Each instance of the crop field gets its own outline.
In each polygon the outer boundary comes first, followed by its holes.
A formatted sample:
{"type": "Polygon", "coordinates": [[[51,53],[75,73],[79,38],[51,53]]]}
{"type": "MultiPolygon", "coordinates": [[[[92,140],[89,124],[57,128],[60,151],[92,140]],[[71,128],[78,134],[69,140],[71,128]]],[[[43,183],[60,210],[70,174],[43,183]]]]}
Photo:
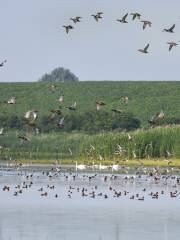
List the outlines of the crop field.
{"type": "Polygon", "coordinates": [[[135,131],[127,132],[126,130],[118,131],[103,131],[90,134],[84,131],[77,131],[66,132],[53,130],[47,133],[42,131],[37,135],[32,132],[28,129],[22,129],[9,128],[5,129],[5,134],[0,137],[0,152],[1,160],[10,160],[8,159],[35,161],[61,160],[70,163],[74,160],[91,162],[94,161],[124,161],[144,159],[168,159],[167,152],[172,153],[171,158],[180,159],[180,128],[178,125],[169,127],[157,127],[151,130],[148,126],[148,120],[153,115],[162,110],[164,111],[166,117],[171,118],[180,119],[180,82],[79,82],[75,83],[57,83],[55,93],[48,90],[50,83],[0,83],[0,104],[1,109],[0,116],[6,116],[10,117],[14,115],[24,117],[25,112],[32,109],[39,109],[39,118],[49,113],[50,109],[62,107],[63,115],[68,115],[70,111],[64,107],[71,105],[76,100],[78,108],[72,114],[97,111],[95,101],[103,101],[107,104],[104,107],[105,111],[110,112],[112,108],[122,109],[123,112],[132,113],[132,115],[141,121],[141,128],[135,131]],[[4,102],[14,95],[17,99],[16,104],[11,105],[4,102]],[[29,141],[23,142],[17,137],[20,133],[28,136],[29,141]],[[58,100],[60,95],[64,95],[64,102],[59,104],[58,100]],[[125,104],[122,99],[126,95],[129,99],[128,104],[125,104]]]}
{"type": "MultiPolygon", "coordinates": [[[[0,97],[1,107],[0,105],[1,112],[0,114],[11,115],[15,114],[23,117],[25,112],[31,109],[38,109],[40,117],[48,113],[50,109],[59,107],[60,105],[58,101],[59,96],[63,94],[64,96],[64,101],[63,106],[68,106],[72,104],[76,101],[77,103],[77,113],[81,113],[96,110],[95,101],[104,101],[106,104],[103,109],[109,111],[113,108],[119,108],[126,112],[130,112],[141,121],[143,127],[147,125],[147,120],[153,115],[162,110],[165,112],[166,117],[170,118],[171,117],[180,118],[180,97],[179,99],[180,91],[180,82],[109,82],[103,81],[105,82],[88,82],[66,83],[57,83],[56,91],[53,93],[48,90],[49,83],[0,83],[0,97]],[[17,96],[17,104],[12,106],[2,103],[12,96],[17,96]],[[129,101],[127,105],[125,105],[121,98],[128,95],[129,101]]],[[[64,114],[69,114],[68,110],[64,108],[63,110],[64,114]]]]}

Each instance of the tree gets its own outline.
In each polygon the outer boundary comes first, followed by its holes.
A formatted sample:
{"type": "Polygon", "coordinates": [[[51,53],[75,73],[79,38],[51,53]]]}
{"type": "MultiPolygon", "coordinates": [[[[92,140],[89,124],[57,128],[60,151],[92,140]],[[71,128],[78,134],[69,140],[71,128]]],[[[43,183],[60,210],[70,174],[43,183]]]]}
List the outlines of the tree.
{"type": "Polygon", "coordinates": [[[41,77],[39,81],[42,82],[72,82],[79,81],[78,77],[76,77],[72,72],[71,74],[70,70],[62,68],[62,67],[58,68],[57,68],[53,70],[50,74],[47,74],[47,73],[41,77]]]}

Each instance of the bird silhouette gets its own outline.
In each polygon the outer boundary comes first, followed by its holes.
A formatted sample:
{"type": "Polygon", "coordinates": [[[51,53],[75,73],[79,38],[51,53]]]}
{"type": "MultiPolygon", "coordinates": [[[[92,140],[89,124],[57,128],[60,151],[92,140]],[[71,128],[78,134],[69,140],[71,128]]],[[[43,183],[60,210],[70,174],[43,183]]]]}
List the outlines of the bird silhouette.
{"type": "Polygon", "coordinates": [[[150,45],[151,44],[147,44],[144,49],[140,49],[138,50],[139,52],[147,54],[149,52],[147,51],[150,45]]]}
{"type": "Polygon", "coordinates": [[[122,23],[128,23],[126,20],[128,16],[128,13],[126,14],[121,18],[123,19],[118,19],[116,20],[122,23]]]}
{"type": "Polygon", "coordinates": [[[163,29],[163,33],[164,32],[174,33],[175,25],[174,23],[173,26],[168,29],[163,29]]]}

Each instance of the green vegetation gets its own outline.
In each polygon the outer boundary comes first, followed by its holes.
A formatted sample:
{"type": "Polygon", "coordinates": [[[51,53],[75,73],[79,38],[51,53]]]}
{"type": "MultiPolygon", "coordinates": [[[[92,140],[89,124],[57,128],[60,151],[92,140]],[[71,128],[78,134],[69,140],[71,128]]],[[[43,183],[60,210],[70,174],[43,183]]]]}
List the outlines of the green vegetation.
{"type": "Polygon", "coordinates": [[[42,78],[38,81],[45,82],[69,82],[78,81],[78,78],[72,73],[67,69],[65,69],[61,67],[59,68],[57,68],[53,70],[50,74],[46,74],[42,76],[42,78]]]}
{"type": "Polygon", "coordinates": [[[70,163],[75,160],[92,163],[93,160],[97,162],[102,161],[106,162],[113,161],[134,164],[141,161],[145,161],[147,165],[152,163],[156,159],[164,159],[167,154],[166,150],[174,154],[173,159],[177,162],[180,157],[180,126],[158,127],[149,130],[148,119],[159,111],[163,110],[166,116],[158,124],[162,125],[171,124],[180,124],[180,82],[85,82],[57,83],[55,93],[49,90],[50,83],[1,83],[0,86],[0,128],[5,126],[5,135],[0,137],[0,159],[5,160],[10,158],[20,160],[25,160],[37,162],[43,161],[44,162],[53,161],[56,159],[64,161],[64,163],[70,163]],[[34,109],[39,109],[38,116],[37,125],[40,129],[40,134],[36,135],[30,126],[26,125],[24,118],[25,112],[34,109]],[[62,115],[57,115],[53,121],[49,121],[50,110],[58,108],[62,110],[62,115]],[[100,111],[96,111],[96,101],[102,101],[107,104],[100,111]],[[14,95],[17,99],[17,103],[12,105],[4,102],[14,95]],[[23,143],[17,137],[19,134],[26,135],[30,140],[23,143]],[[65,117],[64,124],[64,128],[60,128],[56,125],[61,117],[65,117]],[[65,107],[72,105],[76,100],[78,109],[71,111],[65,107]],[[111,109],[121,109],[122,113],[113,114],[111,109]],[[60,95],[64,95],[64,103],[58,102],[60,95]],[[126,95],[129,99],[128,103],[123,100],[126,95]],[[128,134],[133,138],[128,141],[128,134]]]}
{"type": "Polygon", "coordinates": [[[139,130],[128,133],[117,133],[113,132],[90,135],[81,133],[64,133],[60,134],[56,133],[48,134],[41,134],[37,136],[29,135],[30,142],[21,143],[17,138],[17,132],[11,132],[6,136],[0,137],[0,145],[3,146],[1,150],[1,159],[9,159],[11,156],[13,159],[24,160],[26,159],[40,162],[45,159],[52,160],[65,160],[65,163],[70,162],[73,160],[84,161],[92,163],[92,161],[100,162],[100,160],[106,162],[113,160],[119,162],[129,160],[129,163],[139,161],[142,159],[149,159],[149,161],[153,159],[165,159],[168,151],[174,155],[170,158],[180,159],[180,127],[165,128],[160,127],[149,130],[139,130]],[[130,134],[131,140],[128,139],[128,134],[130,134]]]}
{"type": "MultiPolygon", "coordinates": [[[[103,109],[110,112],[112,108],[120,108],[126,113],[131,113],[137,119],[141,120],[142,127],[147,126],[147,120],[162,109],[165,113],[165,118],[169,122],[176,121],[178,124],[180,117],[180,97],[179,99],[180,91],[180,82],[84,82],[62,83],[57,83],[57,89],[55,93],[50,92],[48,88],[49,83],[0,83],[0,98],[1,106],[0,117],[6,117],[10,118],[14,115],[23,118],[25,112],[34,108],[39,110],[39,120],[44,116],[48,116],[51,109],[55,108],[59,108],[59,106],[67,106],[72,105],[76,100],[77,104],[77,110],[75,114],[81,114],[96,110],[95,101],[104,101],[106,104],[103,109]],[[2,104],[6,100],[12,96],[17,96],[17,104],[15,105],[2,104]],[[64,103],[60,104],[57,100],[62,93],[64,96],[64,103]],[[122,99],[125,95],[129,97],[129,103],[126,105],[122,99]]],[[[63,108],[63,115],[68,115],[70,110],[63,108]]]]}

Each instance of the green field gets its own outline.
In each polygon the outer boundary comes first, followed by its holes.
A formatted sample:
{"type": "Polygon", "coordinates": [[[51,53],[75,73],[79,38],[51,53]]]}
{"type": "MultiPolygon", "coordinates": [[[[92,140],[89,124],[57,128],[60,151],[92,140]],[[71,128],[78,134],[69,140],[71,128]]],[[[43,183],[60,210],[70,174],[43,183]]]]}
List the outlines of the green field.
{"type": "Polygon", "coordinates": [[[128,134],[126,131],[120,131],[102,132],[94,134],[88,134],[87,132],[75,131],[66,133],[60,130],[47,133],[42,132],[38,135],[36,135],[28,129],[13,129],[6,129],[5,135],[0,137],[0,159],[5,160],[14,159],[22,161],[27,161],[47,163],[56,160],[60,160],[69,163],[76,160],[90,163],[102,161],[108,163],[113,161],[118,162],[128,162],[128,164],[136,164],[144,160],[148,166],[156,163],[162,159],[161,166],[168,163],[163,161],[166,157],[166,150],[173,154],[174,165],[179,165],[180,153],[180,126],[173,126],[169,128],[161,127],[157,127],[154,129],[149,129],[147,120],[156,113],[162,110],[165,112],[165,117],[180,119],[180,82],[78,82],[76,83],[58,83],[56,91],[53,93],[48,90],[49,83],[0,83],[0,98],[1,108],[0,115],[10,116],[15,115],[19,116],[23,118],[25,112],[32,109],[38,109],[40,117],[48,114],[50,109],[57,108],[61,105],[57,100],[62,93],[64,96],[64,102],[62,106],[63,115],[69,114],[69,110],[63,107],[71,105],[75,100],[77,103],[77,109],[74,114],[93,111],[96,111],[95,101],[103,101],[106,103],[105,110],[110,112],[112,108],[119,108],[128,113],[132,113],[136,118],[141,120],[141,129],[129,133],[132,137],[132,140],[128,141],[128,134]],[[17,137],[19,133],[27,135],[31,141],[22,143],[17,137]],[[13,105],[9,105],[5,103],[11,96],[17,96],[17,104],[13,105]],[[122,100],[123,96],[129,96],[129,101],[126,106],[122,100]],[[123,148],[122,153],[118,153],[118,144],[123,148]]]}
{"type": "MultiPolygon", "coordinates": [[[[163,109],[167,117],[173,117],[180,118],[180,82],[171,82],[88,82],[66,83],[57,83],[57,89],[55,93],[51,93],[48,89],[49,83],[0,83],[0,90],[1,114],[4,113],[10,115],[15,113],[19,116],[24,116],[24,114],[27,110],[35,108],[40,110],[40,117],[48,113],[50,109],[59,107],[59,104],[57,100],[61,94],[64,94],[64,105],[68,106],[77,101],[77,112],[80,113],[95,110],[95,101],[98,100],[105,101],[106,105],[104,109],[108,111],[114,108],[120,108],[125,112],[131,112],[137,118],[141,120],[143,126],[147,125],[147,120],[153,115],[163,109]],[[17,104],[14,106],[8,106],[2,103],[12,96],[17,96],[17,104]],[[129,102],[126,107],[121,98],[125,96],[129,96],[129,102]]],[[[68,113],[68,109],[63,109],[64,114],[68,113]]]]}

